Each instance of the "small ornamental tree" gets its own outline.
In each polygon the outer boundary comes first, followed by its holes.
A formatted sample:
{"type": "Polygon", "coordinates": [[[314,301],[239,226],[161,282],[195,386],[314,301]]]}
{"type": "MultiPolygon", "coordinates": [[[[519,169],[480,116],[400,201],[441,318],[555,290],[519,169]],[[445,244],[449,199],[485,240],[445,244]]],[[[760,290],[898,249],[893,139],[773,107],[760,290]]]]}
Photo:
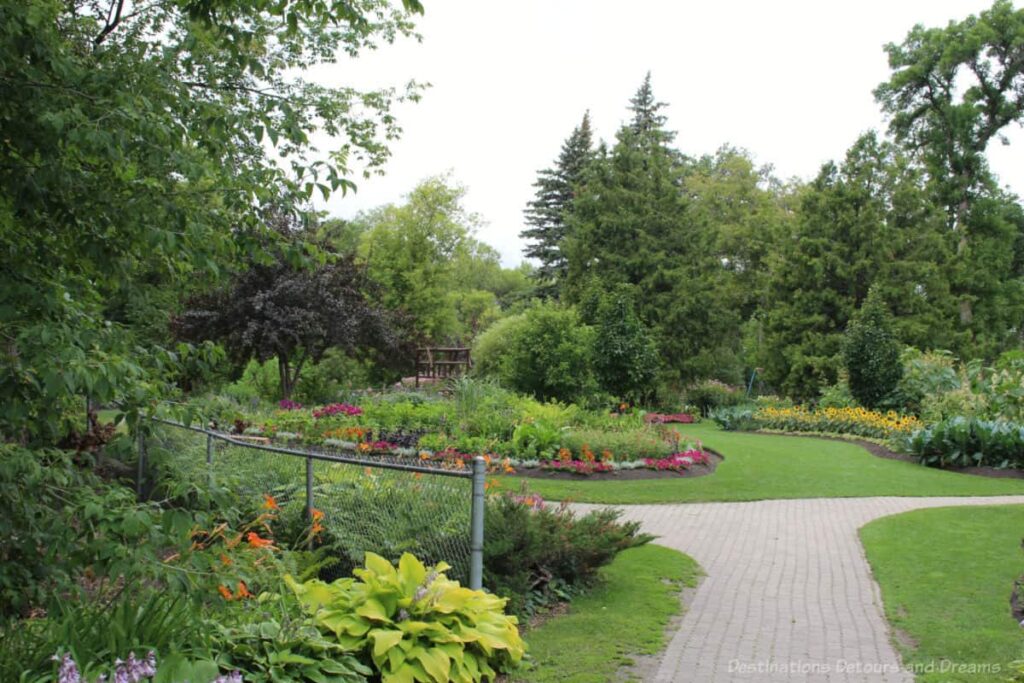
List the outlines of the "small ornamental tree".
{"type": "Polygon", "coordinates": [[[891,315],[877,287],[872,287],[858,312],[854,316],[847,327],[843,344],[844,359],[848,374],[850,391],[858,402],[869,408],[879,407],[893,394],[902,376],[901,346],[893,331],[891,315]]]}
{"type": "Polygon", "coordinates": [[[641,400],[651,393],[659,365],[657,346],[651,334],[636,314],[632,297],[627,289],[620,288],[602,298],[597,311],[594,347],[594,370],[601,388],[617,397],[633,401],[641,400]]]}
{"type": "MultiPolygon", "coordinates": [[[[236,275],[227,287],[193,298],[173,325],[179,337],[189,341],[214,340],[222,343],[236,362],[243,363],[253,358],[261,362],[277,357],[281,399],[289,399],[306,361],[318,362],[328,348],[338,348],[349,353],[364,349],[395,350],[398,344],[391,314],[369,302],[365,294],[368,282],[351,257],[327,253],[327,263],[316,267],[288,258],[289,250],[287,244],[267,250],[275,255],[270,262],[252,263],[248,269],[236,275]]],[[[290,241],[296,239],[280,229],[290,241]]]]}

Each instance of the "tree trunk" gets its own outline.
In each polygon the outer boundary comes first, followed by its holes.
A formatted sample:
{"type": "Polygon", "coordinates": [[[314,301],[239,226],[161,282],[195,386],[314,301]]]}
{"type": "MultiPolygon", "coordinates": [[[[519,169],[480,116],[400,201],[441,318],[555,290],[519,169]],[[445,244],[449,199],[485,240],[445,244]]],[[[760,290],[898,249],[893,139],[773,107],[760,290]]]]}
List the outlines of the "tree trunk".
{"type": "Polygon", "coordinates": [[[279,372],[280,392],[283,400],[289,400],[291,396],[291,384],[289,370],[289,361],[287,356],[280,354],[278,358],[279,372]]]}

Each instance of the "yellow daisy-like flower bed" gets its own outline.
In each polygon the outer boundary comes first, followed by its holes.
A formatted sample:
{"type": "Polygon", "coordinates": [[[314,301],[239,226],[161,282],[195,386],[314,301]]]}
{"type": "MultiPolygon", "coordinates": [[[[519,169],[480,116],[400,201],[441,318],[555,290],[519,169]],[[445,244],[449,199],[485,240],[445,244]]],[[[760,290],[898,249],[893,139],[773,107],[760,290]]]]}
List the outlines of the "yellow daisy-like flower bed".
{"type": "Polygon", "coordinates": [[[814,432],[848,434],[883,439],[910,434],[924,426],[916,416],[899,414],[893,411],[881,412],[858,407],[854,408],[827,408],[811,410],[801,406],[788,408],[777,408],[769,407],[761,408],[754,413],[753,417],[763,428],[797,432],[814,432]]]}

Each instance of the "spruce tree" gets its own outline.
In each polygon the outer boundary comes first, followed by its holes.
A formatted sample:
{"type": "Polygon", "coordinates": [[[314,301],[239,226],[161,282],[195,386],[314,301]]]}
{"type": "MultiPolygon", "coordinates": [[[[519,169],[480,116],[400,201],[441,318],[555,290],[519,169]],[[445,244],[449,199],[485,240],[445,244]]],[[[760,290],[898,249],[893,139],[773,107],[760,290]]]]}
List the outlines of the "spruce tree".
{"type": "Polygon", "coordinates": [[[651,73],[648,71],[642,84],[634,96],[630,100],[629,108],[633,116],[629,126],[639,144],[644,145],[650,144],[662,146],[666,146],[674,140],[676,133],[666,129],[667,119],[660,111],[667,105],[663,102],[659,102],[655,99],[651,83],[651,73]]]}
{"type": "Polygon", "coordinates": [[[593,157],[593,141],[588,111],[579,124],[564,143],[554,168],[541,170],[534,185],[537,189],[534,197],[525,210],[526,222],[530,227],[520,233],[521,237],[532,242],[524,249],[525,255],[541,262],[534,274],[538,282],[538,294],[545,298],[558,298],[567,270],[567,263],[563,248],[566,235],[568,214],[572,211],[572,205],[587,165],[593,157]]]}

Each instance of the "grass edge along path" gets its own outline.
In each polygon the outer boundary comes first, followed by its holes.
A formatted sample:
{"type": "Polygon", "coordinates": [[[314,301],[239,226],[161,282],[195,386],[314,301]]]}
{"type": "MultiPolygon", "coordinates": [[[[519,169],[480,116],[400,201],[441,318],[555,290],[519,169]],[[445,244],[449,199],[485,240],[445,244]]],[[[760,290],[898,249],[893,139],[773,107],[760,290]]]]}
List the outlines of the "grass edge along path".
{"type": "Polygon", "coordinates": [[[600,571],[601,583],[571,602],[568,614],[555,617],[525,635],[532,662],[527,668],[512,675],[511,680],[533,683],[565,682],[574,683],[601,683],[618,679],[619,668],[633,664],[632,655],[653,655],[663,650],[667,642],[666,628],[672,618],[683,611],[679,593],[684,587],[694,587],[702,571],[693,559],[677,551],[661,546],[649,544],[621,552],[611,564],[600,571]]]}
{"type": "Polygon", "coordinates": [[[876,581],[880,585],[886,618],[894,631],[894,641],[905,667],[916,673],[916,683],[1002,683],[1010,679],[1009,662],[1024,659],[1024,634],[1011,615],[1009,600],[1014,580],[1024,572],[1024,555],[1021,551],[1021,538],[1024,534],[1024,505],[942,508],[918,510],[874,520],[860,529],[861,541],[876,581]]]}
{"type": "Polygon", "coordinates": [[[975,496],[1024,494],[1024,480],[990,478],[944,471],[912,463],[876,457],[857,444],[843,441],[795,436],[723,431],[708,420],[698,424],[681,426],[679,431],[686,437],[697,439],[722,454],[725,459],[712,474],[693,478],[672,477],[642,480],[559,480],[502,476],[501,485],[505,490],[518,490],[524,481],[529,490],[547,499],[604,504],[643,504],[835,497],[906,496],[975,496]]]}

